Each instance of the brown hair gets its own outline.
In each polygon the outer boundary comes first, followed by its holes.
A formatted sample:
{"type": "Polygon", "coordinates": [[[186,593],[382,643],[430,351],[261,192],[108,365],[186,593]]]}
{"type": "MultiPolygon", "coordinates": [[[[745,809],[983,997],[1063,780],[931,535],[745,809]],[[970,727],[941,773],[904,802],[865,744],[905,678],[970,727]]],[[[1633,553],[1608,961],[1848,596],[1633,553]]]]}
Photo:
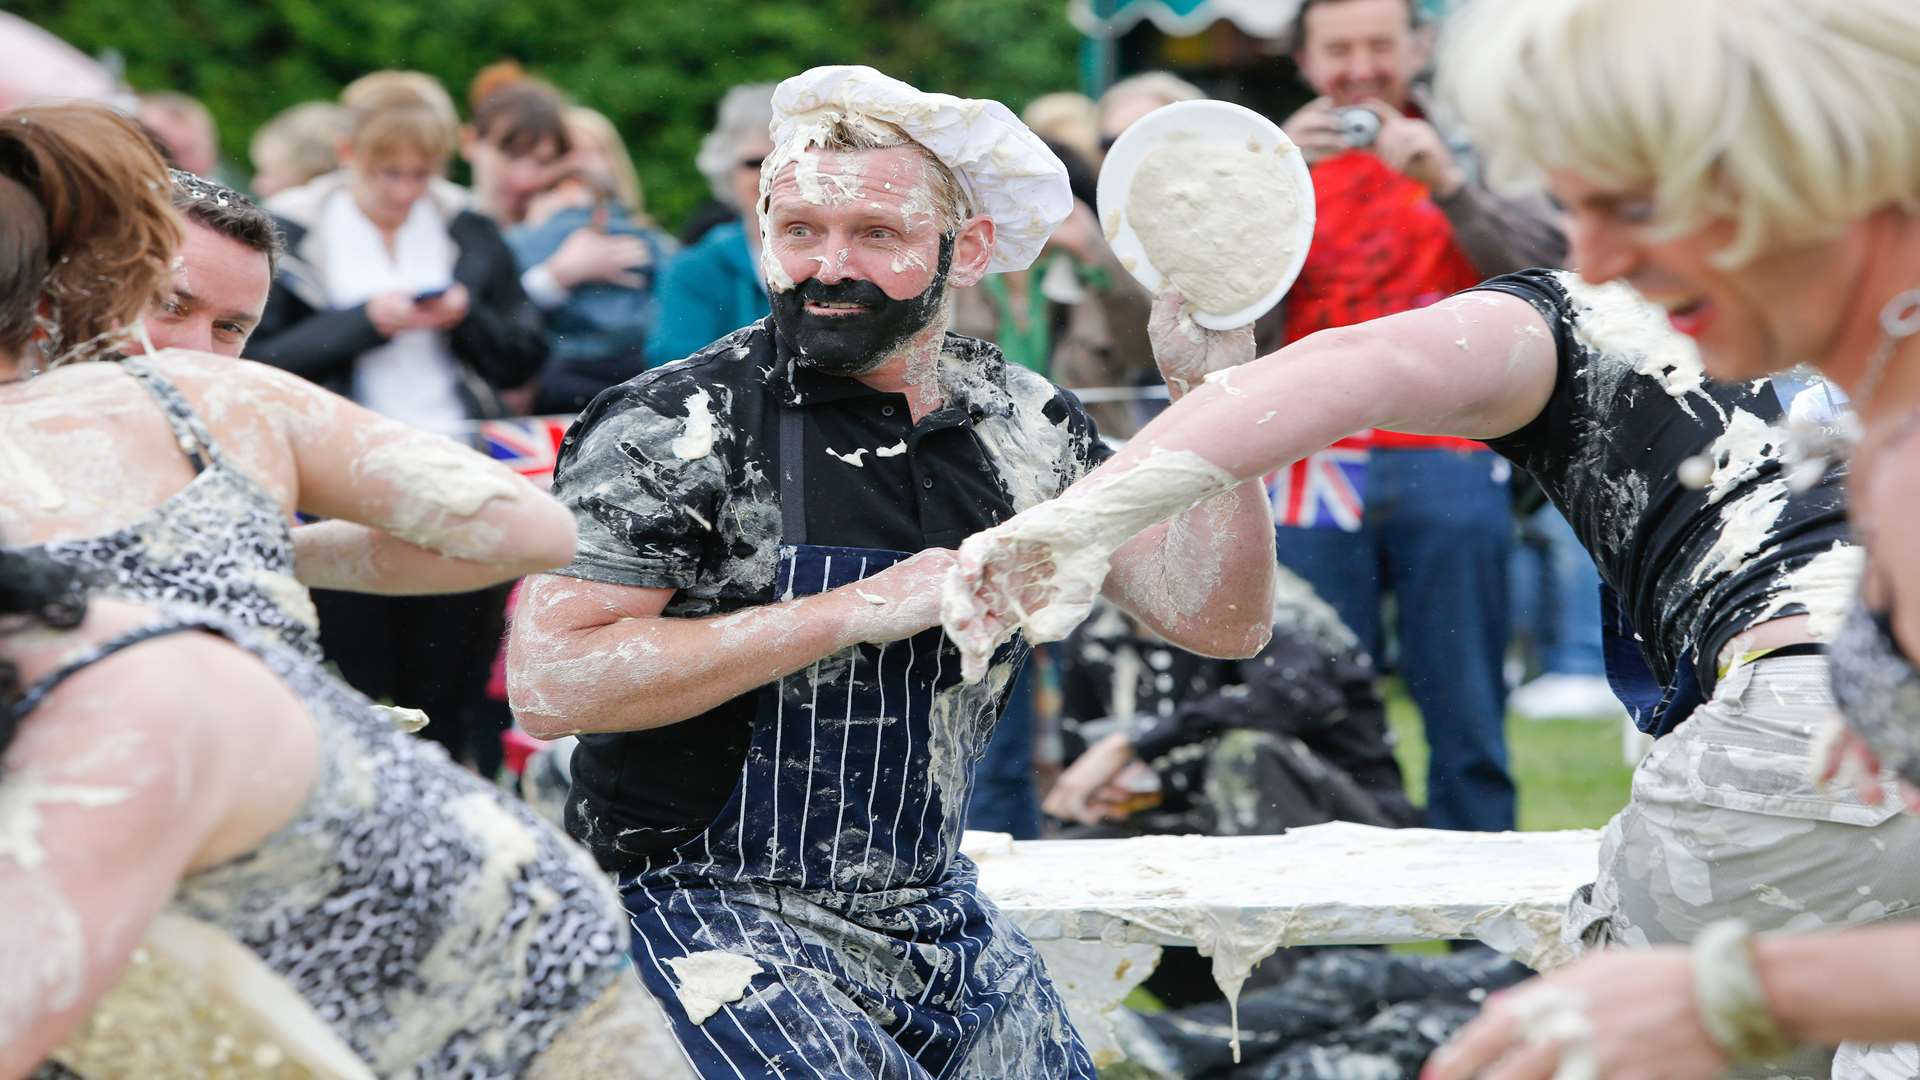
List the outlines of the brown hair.
{"type": "MultiPolygon", "coordinates": [[[[1287,44],[1295,53],[1305,48],[1307,36],[1307,21],[1310,11],[1316,7],[1330,5],[1342,0],[1302,0],[1294,15],[1287,44]]],[[[1405,0],[1408,11],[1409,26],[1418,29],[1423,21],[1420,6],[1417,0],[1405,0]]]]}
{"type": "Polygon", "coordinates": [[[475,134],[513,158],[535,152],[543,143],[551,141],[560,156],[571,152],[572,142],[565,116],[566,101],[558,91],[542,81],[528,77],[492,90],[474,106],[471,123],[475,134]]]}
{"type": "Polygon", "coordinates": [[[267,257],[269,278],[276,272],[278,261],[284,249],[284,242],[271,215],[246,197],[226,186],[183,170],[173,169],[171,173],[171,203],[189,220],[267,257]]]}
{"type": "Polygon", "coordinates": [[[17,353],[31,338],[42,299],[50,302],[56,334],[49,347],[50,362],[87,358],[79,349],[134,322],[170,285],[170,261],[180,242],[180,228],[170,202],[170,179],[161,157],[130,121],[97,104],[70,104],[20,108],[0,115],[0,347],[17,353]]]}

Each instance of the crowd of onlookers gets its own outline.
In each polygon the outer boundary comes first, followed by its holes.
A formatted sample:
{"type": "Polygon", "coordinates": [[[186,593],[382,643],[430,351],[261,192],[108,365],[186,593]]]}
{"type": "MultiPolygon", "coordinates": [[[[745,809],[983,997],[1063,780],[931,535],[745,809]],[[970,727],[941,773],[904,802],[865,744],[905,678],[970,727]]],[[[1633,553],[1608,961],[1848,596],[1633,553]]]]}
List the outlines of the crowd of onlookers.
{"type": "MultiPolygon", "coordinates": [[[[613,122],[512,61],[476,73],[460,105],[440,82],[419,72],[379,71],[348,84],[337,100],[297,103],[256,130],[249,143],[252,194],[273,218],[271,289],[259,312],[212,313],[206,342],[314,379],[375,411],[450,435],[471,437],[479,421],[519,415],[568,416],[605,388],[683,356],[768,312],[756,212],[761,162],[770,152],[771,84],[734,86],[720,101],[695,163],[711,194],[674,235],[649,217],[634,160],[613,122]],[[458,157],[471,183],[449,181],[458,157]]],[[[1501,724],[1509,707],[1527,716],[1619,715],[1601,675],[1597,579],[1566,525],[1477,444],[1362,432],[1274,481],[1282,560],[1319,594],[1351,650],[1321,648],[1321,660],[1365,673],[1361,681],[1310,688],[1297,663],[1287,669],[1296,698],[1323,692],[1319,722],[1356,706],[1342,696],[1389,667],[1403,673],[1433,749],[1429,821],[1447,827],[1511,828],[1514,807],[1501,724]],[[1351,495],[1355,511],[1343,519],[1332,504],[1351,495]]],[[[1317,98],[1283,122],[1315,171],[1321,222],[1301,287],[1257,328],[1263,350],[1315,331],[1413,307],[1495,273],[1560,260],[1564,245],[1546,207],[1497,197],[1480,183],[1471,150],[1442,129],[1415,80],[1425,61],[1411,35],[1402,53],[1350,49],[1343,13],[1368,6],[1330,5],[1295,54],[1317,98]],[[1365,93],[1382,124],[1356,136],[1331,103],[1365,93]]],[[[1096,100],[1074,92],[1050,93],[1027,104],[1023,117],[1067,165],[1077,205],[1035,267],[956,292],[955,330],[996,342],[1010,360],[1085,392],[1106,436],[1125,439],[1163,402],[1145,331],[1151,301],[1107,245],[1094,204],[1100,158],[1131,123],[1162,105],[1206,96],[1186,79],[1156,71],[1119,81],[1096,100]]],[[[1212,717],[1189,742],[1217,749],[1224,729],[1274,730],[1274,702],[1244,695],[1260,678],[1235,670],[1179,675],[1198,660],[1114,631],[1118,614],[1091,624],[1018,684],[1016,705],[982,771],[978,823],[1033,835],[1055,772],[1114,731],[1132,731],[1230,688],[1239,719],[1212,717]]],[[[492,671],[507,598],[499,589],[440,598],[318,594],[329,658],[362,690],[433,714],[433,735],[476,768],[495,773],[504,761],[494,732],[512,727],[492,671]]],[[[1124,802],[1193,826],[1191,802],[1205,802],[1192,750],[1169,765],[1163,732],[1129,775],[1133,796],[1058,788],[1046,807],[1056,819],[1114,820],[1124,802]]],[[[214,117],[193,98],[165,91],[140,97],[138,118],[183,172],[222,177],[214,117]]]]}
{"type": "MultiPolygon", "coordinates": [[[[249,182],[225,184],[214,117],[194,98],[167,91],[139,96],[137,118],[176,168],[174,201],[190,222],[173,298],[146,321],[152,341],[261,360],[327,387],[368,409],[431,431],[471,440],[487,420],[575,414],[602,390],[691,353],[769,312],[756,207],[772,109],[772,84],[736,85],[722,97],[694,163],[711,196],[673,233],[649,216],[633,156],[611,120],[511,61],[478,71],[459,102],[438,80],[417,71],[376,71],[347,84],[337,99],[291,105],[251,135],[249,182]],[[470,182],[452,183],[457,158],[470,182]]],[[[1567,524],[1478,443],[1361,432],[1272,482],[1283,575],[1270,646],[1250,661],[1213,661],[1171,647],[1117,609],[1104,608],[1023,674],[980,770],[970,824],[1019,835],[1115,836],[1147,832],[1249,834],[1338,819],[1392,827],[1513,828],[1515,804],[1504,739],[1504,716],[1622,715],[1602,676],[1598,578],[1567,524]],[[1426,809],[1409,802],[1394,753],[1378,676],[1402,673],[1432,748],[1426,809]]],[[[1300,287],[1256,328],[1263,352],[1313,332],[1420,306],[1494,274],[1562,260],[1565,246],[1546,206],[1497,197],[1480,182],[1471,149],[1446,132],[1414,80],[1426,62],[1411,26],[1392,48],[1356,48],[1381,28],[1352,22],[1378,5],[1330,5],[1296,31],[1300,72],[1319,97],[1282,122],[1315,171],[1320,223],[1300,287]],[[1358,135],[1333,105],[1361,97],[1379,122],[1358,135]]],[[[1035,265],[955,292],[954,330],[995,342],[1009,360],[1083,392],[1106,437],[1125,440],[1166,402],[1145,332],[1152,301],[1106,243],[1093,189],[1103,155],[1131,124],[1161,106],[1206,96],[1182,77],[1155,71],[1120,81],[1096,99],[1065,91],[1027,102],[1022,117],[1066,165],[1076,205],[1035,265]]],[[[315,591],[325,656],[357,690],[431,716],[424,734],[485,776],[519,767],[531,745],[514,731],[497,662],[512,594],[503,585],[461,595],[393,596],[315,591]]],[[[1173,956],[1150,984],[1165,1004],[1206,1008],[1218,996],[1203,960],[1173,956]]],[[[524,785],[538,807],[557,808],[568,765],[566,750],[537,756],[524,785]]]]}

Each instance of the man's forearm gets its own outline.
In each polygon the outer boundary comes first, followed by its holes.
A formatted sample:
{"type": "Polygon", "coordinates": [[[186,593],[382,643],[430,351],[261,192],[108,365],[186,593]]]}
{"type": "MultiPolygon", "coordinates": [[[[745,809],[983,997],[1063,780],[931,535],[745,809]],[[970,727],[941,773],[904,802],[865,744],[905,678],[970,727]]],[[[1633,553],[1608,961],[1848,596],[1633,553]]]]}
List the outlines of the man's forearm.
{"type": "Polygon", "coordinates": [[[842,593],[832,592],[708,618],[621,618],[587,630],[542,625],[544,612],[564,587],[565,579],[538,579],[522,596],[509,647],[509,695],[513,711],[529,733],[545,739],[572,734],[645,730],[683,721],[858,643],[857,616],[842,593]]]}
{"type": "Polygon", "coordinates": [[[1247,657],[1264,647],[1271,630],[1271,600],[1275,563],[1272,517],[1263,482],[1251,479],[1188,510],[1167,523],[1147,530],[1117,550],[1105,591],[1107,596],[1179,647],[1210,656],[1247,657]]]}

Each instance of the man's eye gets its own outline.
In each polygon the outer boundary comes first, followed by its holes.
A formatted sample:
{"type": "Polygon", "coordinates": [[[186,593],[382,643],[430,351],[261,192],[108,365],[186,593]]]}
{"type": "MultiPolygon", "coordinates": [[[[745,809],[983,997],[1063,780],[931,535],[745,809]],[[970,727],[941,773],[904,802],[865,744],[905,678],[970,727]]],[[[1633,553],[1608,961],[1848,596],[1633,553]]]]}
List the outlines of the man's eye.
{"type": "Polygon", "coordinates": [[[881,228],[877,228],[869,231],[868,235],[869,239],[885,241],[895,239],[897,234],[889,229],[881,228]]]}
{"type": "Polygon", "coordinates": [[[177,297],[168,296],[163,302],[163,310],[168,314],[177,317],[184,316],[187,310],[177,297]]]}

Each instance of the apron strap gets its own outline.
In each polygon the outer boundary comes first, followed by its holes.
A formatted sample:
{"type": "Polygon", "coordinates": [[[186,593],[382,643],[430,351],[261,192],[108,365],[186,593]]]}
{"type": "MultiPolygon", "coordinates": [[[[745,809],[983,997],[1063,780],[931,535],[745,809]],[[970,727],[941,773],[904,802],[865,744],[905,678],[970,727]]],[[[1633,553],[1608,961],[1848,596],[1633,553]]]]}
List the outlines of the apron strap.
{"type": "Polygon", "coordinates": [[[783,542],[796,547],[807,543],[805,484],[804,418],[797,407],[781,401],[779,421],[779,463],[783,542]]]}

